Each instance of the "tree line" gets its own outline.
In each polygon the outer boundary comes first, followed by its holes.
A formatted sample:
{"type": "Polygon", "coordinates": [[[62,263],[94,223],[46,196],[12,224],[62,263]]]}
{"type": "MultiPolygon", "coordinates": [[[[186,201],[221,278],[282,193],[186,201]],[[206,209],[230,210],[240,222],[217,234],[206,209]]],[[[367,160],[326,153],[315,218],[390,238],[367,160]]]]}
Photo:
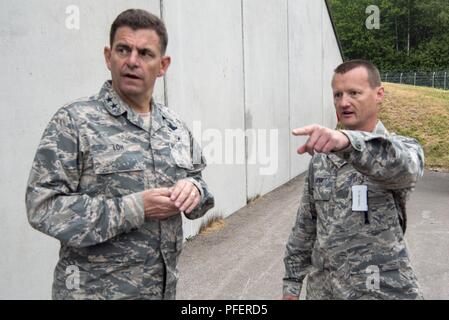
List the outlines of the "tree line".
{"type": "Polygon", "coordinates": [[[449,70],[449,0],[329,0],[330,7],[336,29],[342,48],[345,60],[359,58],[370,60],[378,66],[381,71],[426,71],[449,70]],[[379,25],[372,29],[367,28],[366,21],[375,19],[376,15],[366,9],[373,5],[378,8],[379,25]]]}

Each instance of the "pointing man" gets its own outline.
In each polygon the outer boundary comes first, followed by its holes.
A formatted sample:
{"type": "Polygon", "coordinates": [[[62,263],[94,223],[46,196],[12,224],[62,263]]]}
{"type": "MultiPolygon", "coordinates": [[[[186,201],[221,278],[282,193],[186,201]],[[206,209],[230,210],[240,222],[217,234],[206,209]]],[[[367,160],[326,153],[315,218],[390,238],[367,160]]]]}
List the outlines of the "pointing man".
{"type": "Polygon", "coordinates": [[[369,62],[362,60],[354,60],[343,63],[335,71],[332,83],[336,111],[344,130],[334,130],[317,125],[312,125],[294,130],[293,135],[308,136],[307,142],[297,150],[299,154],[310,153],[312,157],[296,221],[287,243],[285,257],[285,275],[283,282],[283,299],[298,299],[304,277],[308,274],[307,299],[421,299],[422,295],[410,262],[404,239],[406,217],[405,200],[423,173],[424,159],[423,150],[417,141],[411,138],[390,134],[378,119],[379,106],[385,96],[377,68],[369,62]]]}

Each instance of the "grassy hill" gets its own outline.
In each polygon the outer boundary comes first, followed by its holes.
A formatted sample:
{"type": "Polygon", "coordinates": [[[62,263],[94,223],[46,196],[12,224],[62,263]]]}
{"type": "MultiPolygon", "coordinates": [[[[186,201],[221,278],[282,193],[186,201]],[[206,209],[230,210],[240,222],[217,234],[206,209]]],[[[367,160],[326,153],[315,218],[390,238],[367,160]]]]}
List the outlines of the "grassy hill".
{"type": "Polygon", "coordinates": [[[449,171],[449,91],[445,91],[437,89],[404,85],[385,83],[386,98],[381,108],[380,118],[390,132],[413,137],[420,141],[424,149],[426,160],[426,168],[436,170],[449,171]]]}

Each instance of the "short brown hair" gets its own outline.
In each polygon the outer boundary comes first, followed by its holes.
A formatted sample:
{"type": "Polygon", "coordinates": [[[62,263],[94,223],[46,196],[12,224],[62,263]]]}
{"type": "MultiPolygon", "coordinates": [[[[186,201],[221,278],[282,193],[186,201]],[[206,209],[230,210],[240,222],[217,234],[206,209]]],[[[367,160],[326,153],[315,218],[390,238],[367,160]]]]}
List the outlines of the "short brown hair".
{"type": "Polygon", "coordinates": [[[344,74],[356,68],[361,67],[365,68],[368,73],[368,80],[371,87],[374,88],[381,86],[381,79],[380,74],[378,68],[374,64],[369,61],[360,59],[356,59],[354,60],[350,60],[343,63],[338,66],[334,71],[337,74],[344,74]]]}
{"type": "Polygon", "coordinates": [[[168,36],[166,28],[164,22],[160,18],[149,12],[141,9],[129,9],[124,11],[117,16],[112,25],[110,31],[110,45],[112,49],[114,38],[118,28],[125,26],[129,27],[134,30],[144,29],[148,29],[152,30],[156,32],[159,38],[161,54],[164,55],[168,44],[168,36]]]}

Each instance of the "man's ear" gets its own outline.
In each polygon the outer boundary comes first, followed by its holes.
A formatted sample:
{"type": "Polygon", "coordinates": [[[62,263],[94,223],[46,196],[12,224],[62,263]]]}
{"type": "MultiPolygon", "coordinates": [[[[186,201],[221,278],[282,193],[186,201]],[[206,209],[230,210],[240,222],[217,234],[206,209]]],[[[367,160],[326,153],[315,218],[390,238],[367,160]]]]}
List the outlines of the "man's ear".
{"type": "Polygon", "coordinates": [[[170,65],[171,61],[171,57],[169,56],[163,56],[161,60],[161,68],[158,74],[158,77],[161,77],[165,75],[170,65]]]}
{"type": "Polygon", "coordinates": [[[109,47],[105,47],[104,50],[104,56],[106,64],[108,69],[111,70],[111,49],[109,47]]]}
{"type": "Polygon", "coordinates": [[[376,97],[376,99],[377,103],[381,103],[383,101],[385,94],[385,90],[383,86],[381,86],[377,88],[376,97]]]}

